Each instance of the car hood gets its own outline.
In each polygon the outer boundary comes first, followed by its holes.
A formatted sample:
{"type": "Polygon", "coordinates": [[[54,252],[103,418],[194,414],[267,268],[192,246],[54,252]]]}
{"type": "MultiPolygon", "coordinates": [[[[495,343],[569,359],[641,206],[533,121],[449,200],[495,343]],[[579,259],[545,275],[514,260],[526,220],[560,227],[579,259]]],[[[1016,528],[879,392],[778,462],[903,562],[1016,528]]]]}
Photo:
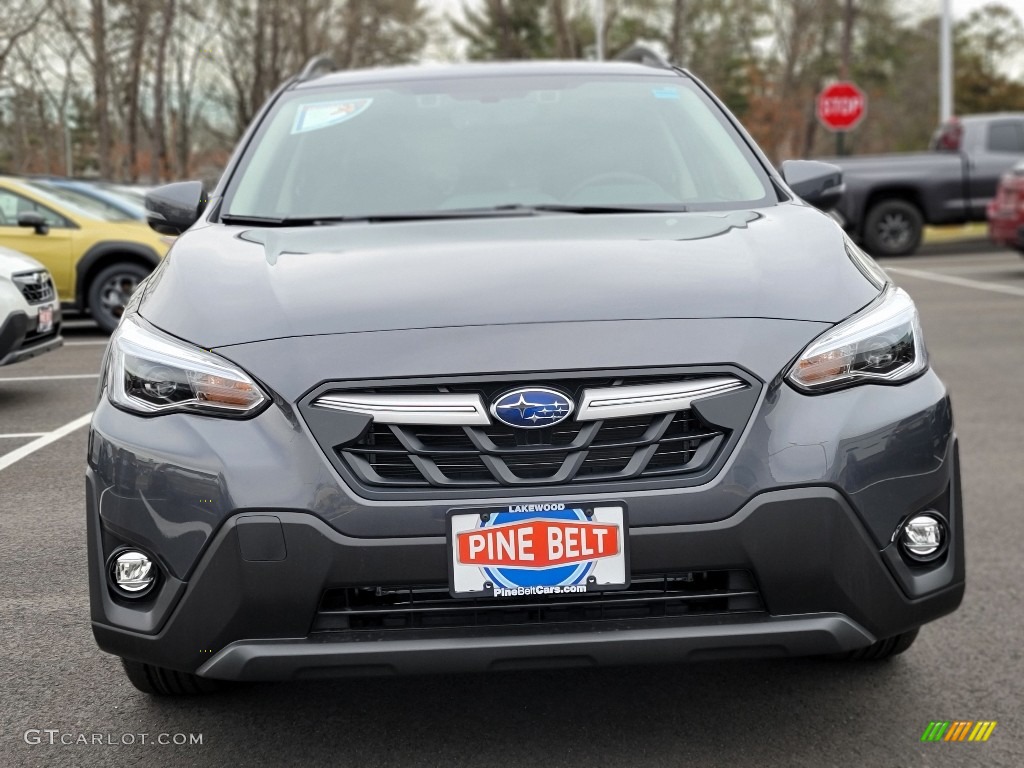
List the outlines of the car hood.
{"type": "Polygon", "coordinates": [[[869,302],[878,292],[847,255],[841,230],[828,216],[801,204],[783,204],[766,210],[711,213],[606,215],[556,215],[360,224],[280,229],[212,225],[198,226],[181,237],[148,285],[139,312],[158,327],[207,348],[296,336],[412,329],[536,323],[703,318],[771,318],[835,323],[869,302]]]}
{"type": "Polygon", "coordinates": [[[18,251],[0,246],[0,277],[9,278],[14,274],[23,272],[38,271],[46,271],[46,268],[38,261],[18,251]]]}

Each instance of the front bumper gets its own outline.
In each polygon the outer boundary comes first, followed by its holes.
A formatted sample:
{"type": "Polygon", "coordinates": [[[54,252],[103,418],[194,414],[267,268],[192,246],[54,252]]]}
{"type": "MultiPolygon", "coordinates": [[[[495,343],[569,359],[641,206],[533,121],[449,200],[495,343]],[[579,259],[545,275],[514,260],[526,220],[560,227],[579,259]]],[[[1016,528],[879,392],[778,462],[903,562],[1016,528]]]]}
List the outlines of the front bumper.
{"type": "Polygon", "coordinates": [[[94,634],[101,648],[114,654],[218,679],[274,680],[356,674],[524,668],[537,666],[633,663],[706,658],[813,655],[851,650],[931,621],[957,608],[964,590],[963,529],[956,472],[945,509],[952,528],[950,546],[942,562],[917,573],[905,566],[892,543],[879,551],[843,495],[828,487],[797,488],[760,494],[729,519],[713,523],[632,529],[629,538],[633,574],[740,567],[754,572],[766,610],[733,615],[511,627],[310,632],[322,593],[332,585],[433,584],[446,567],[446,541],[439,537],[366,541],[343,535],[308,513],[273,511],[233,515],[217,532],[187,584],[168,576],[154,608],[170,612],[163,625],[153,626],[150,615],[114,599],[106,585],[102,558],[103,536],[93,494],[89,494],[90,572],[94,634]]]}
{"type": "Polygon", "coordinates": [[[1024,251],[1024,225],[1020,216],[1015,213],[997,212],[990,207],[988,213],[988,231],[989,239],[994,243],[1024,251]]]}
{"type": "MultiPolygon", "coordinates": [[[[956,442],[948,393],[932,371],[900,386],[865,385],[821,396],[803,395],[775,379],[762,387],[748,422],[715,477],[694,486],[651,488],[611,481],[599,492],[555,487],[509,490],[508,497],[373,499],[360,496],[343,482],[294,406],[304,392],[289,392],[252,419],[235,421],[183,414],[144,418],[121,412],[102,397],[90,429],[87,497],[92,624],[100,648],[117,655],[200,675],[237,679],[284,679],[323,675],[705,658],[721,655],[800,655],[850,650],[918,627],[956,609],[964,590],[963,523],[956,442]],[[447,583],[446,513],[453,507],[497,506],[525,501],[623,502],[628,509],[630,570],[634,580],[684,572],[748,572],[756,585],[760,608],[677,616],[534,622],[528,626],[494,624],[437,628],[339,628],[318,621],[326,592],[361,588],[426,587],[447,583]],[[925,509],[937,509],[951,524],[950,546],[941,560],[924,568],[906,563],[891,540],[902,520],[925,509]],[[140,546],[157,556],[162,582],[147,598],[135,602],[117,598],[106,585],[105,560],[116,548],[140,546]]],[[[786,360],[764,360],[763,369],[779,371],[786,360]]]]}
{"type": "Polygon", "coordinates": [[[12,312],[0,326],[0,366],[11,365],[59,348],[64,344],[60,332],[62,315],[58,306],[54,308],[54,325],[52,330],[43,334],[37,332],[37,319],[21,311],[12,312]]]}

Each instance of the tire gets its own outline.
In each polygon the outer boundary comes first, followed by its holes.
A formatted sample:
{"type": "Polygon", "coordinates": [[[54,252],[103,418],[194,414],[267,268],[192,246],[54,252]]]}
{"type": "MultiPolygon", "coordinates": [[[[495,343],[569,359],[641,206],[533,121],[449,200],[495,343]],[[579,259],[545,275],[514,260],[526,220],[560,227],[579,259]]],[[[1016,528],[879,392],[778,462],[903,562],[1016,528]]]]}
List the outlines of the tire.
{"type": "Polygon", "coordinates": [[[199,677],[193,674],[181,672],[122,658],[122,663],[126,676],[136,689],[146,694],[158,696],[186,696],[211,694],[222,690],[226,687],[223,682],[199,677]]]}
{"type": "Polygon", "coordinates": [[[119,262],[104,268],[93,277],[87,289],[87,301],[89,310],[94,320],[104,332],[111,333],[117,326],[128,299],[140,282],[148,276],[152,270],[139,264],[130,262],[119,262]]]}
{"type": "Polygon", "coordinates": [[[870,209],[865,220],[863,239],[869,253],[876,257],[892,257],[909,255],[917,250],[922,240],[924,223],[922,214],[916,206],[904,200],[896,199],[888,199],[877,203],[870,209]]]}
{"type": "Polygon", "coordinates": [[[835,655],[830,658],[842,661],[880,661],[890,659],[904,652],[911,647],[918,635],[920,629],[916,629],[875,642],[869,646],[845,653],[835,655]]]}

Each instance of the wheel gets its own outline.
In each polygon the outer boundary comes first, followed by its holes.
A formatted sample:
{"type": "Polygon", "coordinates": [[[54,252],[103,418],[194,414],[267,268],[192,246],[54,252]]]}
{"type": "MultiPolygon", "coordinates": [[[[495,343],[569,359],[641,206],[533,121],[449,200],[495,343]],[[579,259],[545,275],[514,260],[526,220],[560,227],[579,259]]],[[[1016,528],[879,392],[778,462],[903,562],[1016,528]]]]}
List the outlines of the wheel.
{"type": "Polygon", "coordinates": [[[869,646],[845,653],[833,655],[831,658],[844,661],[879,661],[889,659],[904,652],[911,647],[918,635],[920,629],[916,629],[875,642],[869,646]]]}
{"type": "Polygon", "coordinates": [[[920,246],[924,224],[922,214],[914,204],[898,199],[888,199],[875,204],[869,211],[865,220],[864,239],[867,249],[873,257],[910,255],[920,246]]]}
{"type": "Polygon", "coordinates": [[[87,300],[89,309],[95,321],[104,332],[110,333],[116,328],[129,298],[138,286],[150,273],[151,269],[135,263],[123,262],[108,266],[95,275],[88,288],[87,300]]]}
{"type": "Polygon", "coordinates": [[[224,689],[225,684],[219,681],[199,677],[193,674],[181,672],[122,658],[122,664],[127,677],[134,687],[143,693],[160,696],[199,695],[213,693],[224,689]]]}

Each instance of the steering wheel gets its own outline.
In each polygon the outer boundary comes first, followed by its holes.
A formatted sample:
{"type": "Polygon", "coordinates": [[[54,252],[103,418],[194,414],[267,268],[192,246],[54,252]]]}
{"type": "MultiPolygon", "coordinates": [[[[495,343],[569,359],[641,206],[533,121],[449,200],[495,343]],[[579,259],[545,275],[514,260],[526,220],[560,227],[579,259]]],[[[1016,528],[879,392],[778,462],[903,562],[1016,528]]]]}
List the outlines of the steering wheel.
{"type": "Polygon", "coordinates": [[[639,173],[624,171],[614,171],[596,174],[585,179],[572,188],[568,193],[567,197],[571,199],[580,192],[589,187],[607,184],[621,183],[634,184],[638,183],[648,186],[655,186],[664,192],[664,187],[656,181],[639,173]]]}

